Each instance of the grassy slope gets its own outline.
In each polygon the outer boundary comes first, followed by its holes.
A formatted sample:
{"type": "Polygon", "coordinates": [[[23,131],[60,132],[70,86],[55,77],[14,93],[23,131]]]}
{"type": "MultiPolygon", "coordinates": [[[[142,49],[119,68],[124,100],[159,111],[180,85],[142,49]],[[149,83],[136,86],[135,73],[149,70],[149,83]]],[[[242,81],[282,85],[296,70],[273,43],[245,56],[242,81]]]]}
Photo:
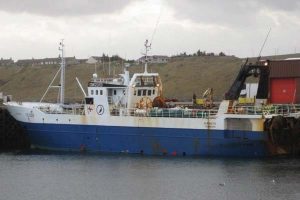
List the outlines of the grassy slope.
{"type": "Polygon", "coordinates": [[[157,69],[153,66],[153,71],[158,71],[161,75],[164,85],[164,95],[167,97],[172,97],[182,99],[191,99],[194,92],[199,98],[205,90],[210,87],[214,88],[214,93],[216,98],[220,99],[229,87],[237,72],[238,71],[242,61],[240,59],[232,57],[188,57],[186,58],[180,58],[173,60],[164,67],[157,69]]]}
{"type": "MultiPolygon", "coordinates": [[[[234,57],[186,57],[184,58],[174,58],[168,64],[150,65],[148,71],[156,72],[160,73],[163,83],[164,96],[170,98],[187,99],[191,99],[194,92],[200,97],[205,90],[210,87],[214,88],[215,99],[221,99],[234,80],[243,61],[244,60],[234,57]]],[[[0,90],[7,94],[11,94],[15,100],[22,101],[28,101],[39,100],[42,96],[58,69],[58,66],[42,66],[38,67],[0,67],[0,90]]],[[[78,77],[84,88],[94,72],[94,65],[76,65],[67,67],[66,78],[66,99],[82,99],[83,96],[74,78],[78,77]]],[[[55,100],[57,97],[57,89],[51,89],[47,97],[48,100],[55,100]]],[[[142,72],[143,70],[141,66],[130,67],[131,74],[138,71],[142,72]]],[[[98,75],[103,77],[107,74],[103,67],[98,67],[98,75]]],[[[116,67],[116,74],[121,72],[121,69],[116,67]]],[[[279,58],[294,57],[290,55],[286,56],[281,56],[279,58]]]]}

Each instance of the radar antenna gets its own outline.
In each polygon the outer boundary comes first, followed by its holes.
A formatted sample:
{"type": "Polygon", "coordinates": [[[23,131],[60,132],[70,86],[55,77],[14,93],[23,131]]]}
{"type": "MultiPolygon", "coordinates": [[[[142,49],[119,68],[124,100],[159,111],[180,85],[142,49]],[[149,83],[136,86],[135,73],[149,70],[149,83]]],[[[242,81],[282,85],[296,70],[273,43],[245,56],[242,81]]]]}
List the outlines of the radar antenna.
{"type": "Polygon", "coordinates": [[[148,44],[148,40],[147,38],[144,44],[145,48],[145,53],[143,54],[145,57],[145,66],[144,73],[148,73],[147,69],[148,65],[147,67],[148,61],[148,52],[151,48],[151,44],[152,43],[148,44]]]}

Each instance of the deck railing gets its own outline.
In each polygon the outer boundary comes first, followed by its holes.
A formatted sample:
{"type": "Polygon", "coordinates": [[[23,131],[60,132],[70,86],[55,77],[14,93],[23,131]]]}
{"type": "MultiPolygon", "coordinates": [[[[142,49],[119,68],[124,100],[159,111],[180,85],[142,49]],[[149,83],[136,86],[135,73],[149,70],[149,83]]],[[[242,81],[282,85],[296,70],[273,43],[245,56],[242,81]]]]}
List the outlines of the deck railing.
{"type": "MultiPolygon", "coordinates": [[[[159,117],[180,118],[215,118],[218,113],[217,108],[213,109],[183,109],[161,108],[151,108],[147,109],[111,109],[111,116],[126,116],[149,117],[159,117]]],[[[239,106],[229,107],[227,112],[223,114],[247,115],[258,115],[267,116],[278,115],[287,116],[300,117],[300,105],[298,104],[291,105],[286,104],[282,105],[276,104],[278,105],[256,106],[239,106]]]]}
{"type": "Polygon", "coordinates": [[[268,104],[270,105],[256,106],[238,106],[230,107],[228,108],[228,112],[225,114],[236,114],[255,115],[265,115],[263,116],[270,115],[276,115],[289,116],[293,114],[299,114],[300,116],[300,104],[268,104]]]}
{"type": "Polygon", "coordinates": [[[151,108],[147,109],[112,109],[111,111],[111,115],[114,116],[126,116],[147,117],[158,117],[177,118],[213,118],[217,115],[217,110],[215,109],[210,109],[212,110],[206,109],[180,109],[160,108],[151,108]]]}
{"type": "MultiPolygon", "coordinates": [[[[125,116],[148,117],[156,117],[179,118],[215,118],[218,113],[218,108],[210,109],[201,109],[179,108],[155,108],[141,109],[133,108],[135,109],[117,108],[110,109],[110,114],[113,116],[125,116]]],[[[256,115],[269,116],[278,115],[296,117],[300,117],[300,104],[272,104],[274,105],[258,106],[238,106],[228,107],[226,112],[222,114],[247,115],[256,115]]],[[[60,106],[43,106],[37,107],[40,111],[51,114],[65,114],[80,115],[84,115],[84,104],[76,104],[62,107],[60,106]]]]}

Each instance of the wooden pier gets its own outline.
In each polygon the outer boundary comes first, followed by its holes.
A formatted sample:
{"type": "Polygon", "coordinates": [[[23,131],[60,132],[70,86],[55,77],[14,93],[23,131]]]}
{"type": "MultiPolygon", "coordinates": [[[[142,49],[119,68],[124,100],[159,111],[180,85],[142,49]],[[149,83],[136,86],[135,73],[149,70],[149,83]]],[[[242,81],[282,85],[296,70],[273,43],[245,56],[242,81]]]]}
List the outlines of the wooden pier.
{"type": "Polygon", "coordinates": [[[16,150],[20,150],[29,149],[30,147],[30,142],[23,129],[17,122],[7,111],[4,107],[1,101],[0,104],[0,151],[16,150]]]}

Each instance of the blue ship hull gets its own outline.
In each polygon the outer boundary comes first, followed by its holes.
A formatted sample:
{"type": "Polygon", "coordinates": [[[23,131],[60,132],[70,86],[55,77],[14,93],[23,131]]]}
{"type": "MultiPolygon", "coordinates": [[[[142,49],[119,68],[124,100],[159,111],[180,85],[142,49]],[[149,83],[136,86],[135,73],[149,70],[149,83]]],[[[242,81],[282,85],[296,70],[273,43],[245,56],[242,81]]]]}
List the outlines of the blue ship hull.
{"type": "Polygon", "coordinates": [[[263,132],[247,131],[221,130],[178,129],[168,128],[123,127],[111,126],[75,125],[51,124],[44,124],[22,123],[27,131],[32,145],[38,148],[55,150],[70,151],[105,152],[118,152],[154,155],[189,155],[212,156],[258,157],[268,156],[269,152],[267,146],[267,134],[263,132]]]}

